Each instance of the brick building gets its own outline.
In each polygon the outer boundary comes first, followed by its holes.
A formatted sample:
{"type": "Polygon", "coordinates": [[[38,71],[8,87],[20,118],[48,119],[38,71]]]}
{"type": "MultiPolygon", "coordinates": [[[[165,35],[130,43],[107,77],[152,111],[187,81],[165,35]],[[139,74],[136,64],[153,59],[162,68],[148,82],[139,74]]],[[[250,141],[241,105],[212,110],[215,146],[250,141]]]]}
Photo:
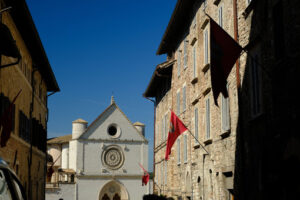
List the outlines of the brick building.
{"type": "MultiPolygon", "coordinates": [[[[180,199],[234,199],[267,199],[273,188],[277,188],[283,200],[299,191],[299,184],[289,183],[287,187],[280,184],[280,180],[286,180],[280,173],[288,167],[283,163],[289,160],[289,167],[294,168],[293,164],[299,163],[299,140],[296,135],[295,123],[298,118],[294,94],[298,71],[295,66],[300,64],[296,59],[299,52],[299,43],[296,36],[299,32],[299,1],[286,2],[280,1],[228,0],[186,1],[178,0],[157,52],[158,55],[167,54],[167,61],[156,66],[149,84],[144,94],[145,98],[155,98],[154,171],[154,192],[180,199]],[[244,48],[243,52],[231,71],[227,80],[229,98],[218,97],[218,107],[214,103],[211,86],[210,61],[210,23],[206,13],[215,21],[244,48]],[[164,160],[171,108],[184,123],[193,135],[200,140],[200,145],[187,131],[179,136],[172,149],[169,161],[164,160]],[[288,69],[282,73],[282,67],[288,69]],[[287,144],[294,144],[289,149],[287,144]],[[275,155],[281,155],[280,159],[275,155]]],[[[273,192],[272,197],[280,197],[273,192]]]]}
{"type": "MultiPolygon", "coordinates": [[[[0,112],[1,116],[6,108],[10,105],[14,97],[22,90],[14,104],[13,115],[13,125],[11,135],[6,145],[0,148],[0,155],[18,175],[27,193],[28,198],[37,200],[44,199],[45,188],[46,156],[47,123],[48,115],[48,109],[47,105],[48,97],[48,92],[58,92],[59,88],[40,39],[29,11],[25,0],[14,1],[0,0],[0,10],[11,7],[11,8],[0,13],[1,24],[8,28],[18,50],[20,55],[19,59],[14,57],[6,56],[5,52],[1,53],[0,84],[0,112]]],[[[0,48],[4,47],[2,42],[0,48]]],[[[1,37],[1,41],[6,40],[1,37]]]]}

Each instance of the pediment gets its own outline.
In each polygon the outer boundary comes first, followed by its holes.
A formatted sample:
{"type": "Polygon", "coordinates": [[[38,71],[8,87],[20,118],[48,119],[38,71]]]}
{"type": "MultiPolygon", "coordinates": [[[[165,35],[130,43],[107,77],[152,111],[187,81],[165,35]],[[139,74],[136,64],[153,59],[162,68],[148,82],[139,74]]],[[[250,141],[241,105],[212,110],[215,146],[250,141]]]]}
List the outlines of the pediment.
{"type": "Polygon", "coordinates": [[[78,139],[91,140],[104,140],[127,141],[135,141],[148,142],[145,138],[134,126],[127,117],[115,103],[112,103],[104,112],[99,115],[97,119],[93,122],[91,124],[83,134],[78,139]]]}

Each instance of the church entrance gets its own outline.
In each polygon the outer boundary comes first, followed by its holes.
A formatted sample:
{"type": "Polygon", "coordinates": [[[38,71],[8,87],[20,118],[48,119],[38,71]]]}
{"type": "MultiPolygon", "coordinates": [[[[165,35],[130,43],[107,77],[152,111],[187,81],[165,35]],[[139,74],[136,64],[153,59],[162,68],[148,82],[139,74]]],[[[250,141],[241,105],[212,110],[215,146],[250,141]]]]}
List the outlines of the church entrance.
{"type": "MultiPolygon", "coordinates": [[[[121,200],[120,196],[116,193],[115,195],[114,195],[112,200],[121,200]]],[[[104,194],[101,200],[110,200],[110,199],[107,194],[104,194]]]]}
{"type": "Polygon", "coordinates": [[[128,195],[128,193],[125,187],[120,183],[116,181],[110,181],[101,188],[99,196],[99,200],[129,200],[128,195]]]}

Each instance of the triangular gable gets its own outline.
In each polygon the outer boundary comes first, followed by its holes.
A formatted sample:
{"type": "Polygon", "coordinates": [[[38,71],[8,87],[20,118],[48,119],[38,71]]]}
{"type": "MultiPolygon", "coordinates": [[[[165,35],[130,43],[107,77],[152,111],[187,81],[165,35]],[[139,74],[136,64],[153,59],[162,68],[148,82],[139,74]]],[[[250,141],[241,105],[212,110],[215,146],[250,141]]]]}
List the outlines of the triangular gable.
{"type": "Polygon", "coordinates": [[[147,142],[146,138],[143,136],[141,132],[139,132],[127,117],[115,103],[114,102],[109,106],[91,123],[87,129],[79,138],[80,139],[93,140],[108,140],[115,139],[113,140],[132,141],[138,141],[147,142]],[[115,124],[119,128],[121,132],[119,137],[115,138],[111,137],[108,133],[107,131],[108,127],[112,124],[115,124]]]}

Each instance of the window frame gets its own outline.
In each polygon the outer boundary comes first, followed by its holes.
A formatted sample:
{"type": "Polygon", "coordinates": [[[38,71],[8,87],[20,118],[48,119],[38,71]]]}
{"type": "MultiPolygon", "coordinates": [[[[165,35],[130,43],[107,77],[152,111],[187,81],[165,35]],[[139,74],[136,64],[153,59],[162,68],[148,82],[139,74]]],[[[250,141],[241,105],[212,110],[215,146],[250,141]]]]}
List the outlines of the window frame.
{"type": "Polygon", "coordinates": [[[211,130],[211,120],[210,105],[210,98],[207,98],[205,101],[205,114],[206,112],[205,117],[205,139],[207,140],[211,139],[210,128],[211,130]]]}
{"type": "Polygon", "coordinates": [[[177,165],[180,165],[181,163],[181,141],[179,137],[177,140],[177,165]]]}

